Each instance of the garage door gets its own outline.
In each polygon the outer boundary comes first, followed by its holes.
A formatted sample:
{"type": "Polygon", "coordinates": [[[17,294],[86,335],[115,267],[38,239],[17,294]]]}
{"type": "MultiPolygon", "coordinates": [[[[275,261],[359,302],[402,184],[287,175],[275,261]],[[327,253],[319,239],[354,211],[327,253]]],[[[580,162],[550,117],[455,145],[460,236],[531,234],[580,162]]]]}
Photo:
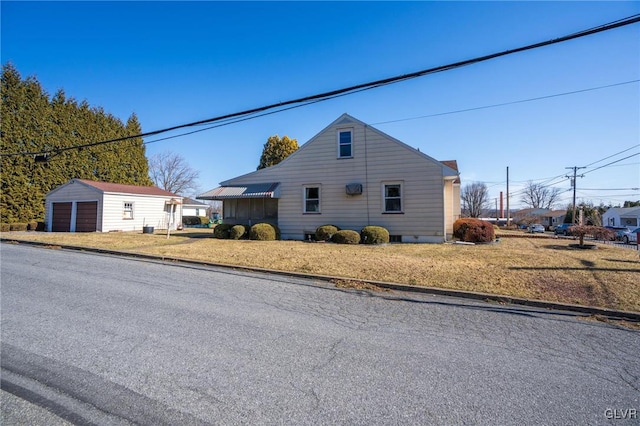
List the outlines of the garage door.
{"type": "Polygon", "coordinates": [[[95,232],[97,228],[97,202],[95,201],[93,202],[78,202],[76,208],[77,206],[76,217],[76,223],[75,232],[95,232]]]}
{"type": "Polygon", "coordinates": [[[66,202],[64,203],[53,203],[52,207],[53,211],[52,232],[69,232],[70,230],[71,219],[72,203],[70,202],[66,202]]]}

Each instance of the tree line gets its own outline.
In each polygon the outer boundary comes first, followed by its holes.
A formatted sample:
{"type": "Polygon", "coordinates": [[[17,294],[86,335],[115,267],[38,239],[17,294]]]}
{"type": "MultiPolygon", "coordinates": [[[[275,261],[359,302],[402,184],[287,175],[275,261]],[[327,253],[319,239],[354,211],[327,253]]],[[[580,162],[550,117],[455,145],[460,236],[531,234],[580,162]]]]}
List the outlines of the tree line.
{"type": "Polygon", "coordinates": [[[0,216],[3,222],[13,223],[44,219],[44,199],[48,192],[73,178],[137,185],[152,185],[142,137],[116,143],[64,150],[94,142],[141,134],[141,126],[134,112],[125,123],[98,107],[92,107],[85,101],[80,102],[65,95],[62,89],[50,97],[35,77],[22,78],[17,69],[10,63],[2,67],[0,114],[1,118],[0,159],[0,216]],[[48,161],[40,162],[33,156],[24,153],[50,152],[48,161]]]}

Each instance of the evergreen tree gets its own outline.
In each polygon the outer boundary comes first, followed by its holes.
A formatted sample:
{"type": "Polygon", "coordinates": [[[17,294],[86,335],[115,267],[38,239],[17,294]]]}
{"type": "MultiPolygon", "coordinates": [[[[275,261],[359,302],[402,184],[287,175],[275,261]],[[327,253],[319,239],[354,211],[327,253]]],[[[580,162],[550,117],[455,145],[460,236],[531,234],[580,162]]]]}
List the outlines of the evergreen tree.
{"type": "Polygon", "coordinates": [[[298,144],[296,139],[291,139],[286,135],[281,139],[277,134],[268,138],[267,142],[264,145],[262,154],[260,159],[260,163],[257,169],[261,169],[278,164],[298,149],[298,144]]]}
{"type": "Polygon", "coordinates": [[[2,172],[0,176],[0,215],[3,222],[23,222],[44,219],[44,198],[49,191],[73,178],[141,185],[152,185],[148,175],[148,166],[142,137],[119,142],[85,147],[80,146],[101,141],[140,134],[141,127],[136,115],[132,114],[125,125],[122,121],[98,107],[93,108],[85,101],[78,103],[74,98],[67,98],[63,90],[57,91],[51,99],[33,76],[23,80],[14,65],[8,64],[2,68],[1,111],[0,165],[2,172]],[[5,155],[15,153],[50,151],[49,162],[36,162],[33,155],[5,155]]]}

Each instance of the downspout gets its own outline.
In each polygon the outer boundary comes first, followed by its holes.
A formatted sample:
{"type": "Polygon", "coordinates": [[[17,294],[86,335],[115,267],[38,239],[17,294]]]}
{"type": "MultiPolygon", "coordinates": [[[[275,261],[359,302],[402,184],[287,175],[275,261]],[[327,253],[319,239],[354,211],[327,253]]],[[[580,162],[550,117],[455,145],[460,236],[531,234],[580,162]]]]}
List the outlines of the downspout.
{"type": "Polygon", "coordinates": [[[367,129],[368,125],[364,123],[364,141],[365,163],[365,183],[366,187],[365,191],[366,195],[366,200],[367,222],[367,226],[371,226],[370,219],[369,191],[368,170],[367,142],[367,129]]]}

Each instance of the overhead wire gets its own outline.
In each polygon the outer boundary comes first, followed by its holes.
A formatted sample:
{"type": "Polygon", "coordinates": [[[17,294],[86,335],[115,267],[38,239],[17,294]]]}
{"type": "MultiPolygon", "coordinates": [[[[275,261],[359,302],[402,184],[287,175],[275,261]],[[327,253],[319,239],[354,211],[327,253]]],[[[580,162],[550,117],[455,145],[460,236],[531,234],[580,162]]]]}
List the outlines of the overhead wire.
{"type": "Polygon", "coordinates": [[[253,115],[279,108],[315,101],[320,102],[338,96],[376,88],[436,73],[450,70],[483,62],[493,59],[559,43],[618,28],[640,22],[640,13],[631,16],[557,38],[531,44],[517,48],[507,50],[432,68],[355,85],[318,94],[276,103],[211,118],[173,126],[153,131],[133,135],[68,147],[44,150],[34,152],[0,153],[0,157],[23,155],[43,155],[62,152],[73,149],[77,149],[118,142],[138,138],[153,136],[172,131],[217,122],[224,122],[231,119],[237,119],[243,121],[253,115]]]}
{"type": "Polygon", "coordinates": [[[505,106],[529,102],[581,93],[592,91],[640,82],[640,79],[639,79],[601,86],[567,92],[531,98],[507,102],[476,107],[456,110],[413,117],[385,121],[373,123],[370,124],[377,125],[394,123],[441,116],[461,113],[505,106]]]}

